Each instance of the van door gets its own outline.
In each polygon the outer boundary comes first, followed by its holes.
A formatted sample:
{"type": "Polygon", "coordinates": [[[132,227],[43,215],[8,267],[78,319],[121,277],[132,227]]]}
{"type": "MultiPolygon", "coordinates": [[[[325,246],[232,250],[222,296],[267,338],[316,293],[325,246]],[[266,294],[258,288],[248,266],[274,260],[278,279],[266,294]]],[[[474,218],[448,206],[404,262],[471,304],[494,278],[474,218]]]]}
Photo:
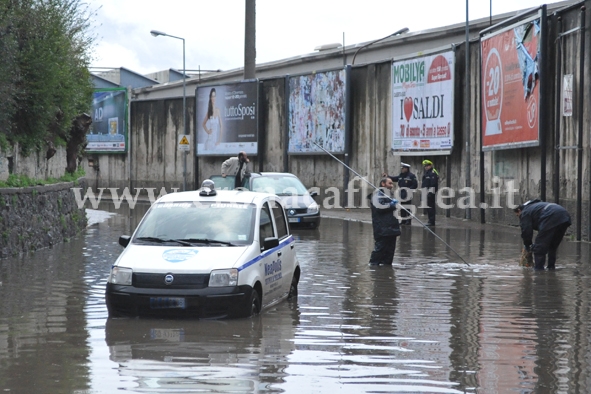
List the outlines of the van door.
{"type": "Polygon", "coordinates": [[[261,263],[263,282],[262,286],[263,288],[262,305],[265,306],[272,303],[281,297],[282,289],[282,251],[279,246],[268,250],[263,250],[264,242],[265,238],[272,237],[277,237],[273,223],[272,212],[267,201],[265,202],[261,209],[259,223],[259,241],[261,249],[261,263]]]}
{"type": "Polygon", "coordinates": [[[277,201],[272,201],[270,205],[272,210],[277,237],[281,247],[280,251],[281,253],[282,265],[281,265],[283,277],[281,295],[286,297],[289,292],[292,278],[294,274],[296,257],[295,252],[295,240],[290,234],[286,215],[284,207],[277,201]]]}

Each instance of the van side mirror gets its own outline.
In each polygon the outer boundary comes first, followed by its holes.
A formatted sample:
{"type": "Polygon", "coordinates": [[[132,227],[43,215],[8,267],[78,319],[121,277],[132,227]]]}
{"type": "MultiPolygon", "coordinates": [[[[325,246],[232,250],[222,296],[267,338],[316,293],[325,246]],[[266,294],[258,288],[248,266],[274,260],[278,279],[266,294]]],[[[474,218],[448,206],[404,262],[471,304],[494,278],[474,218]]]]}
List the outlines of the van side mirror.
{"type": "Polygon", "coordinates": [[[310,196],[313,198],[317,197],[319,195],[318,192],[314,191],[310,193],[310,196]]]}
{"type": "Polygon", "coordinates": [[[263,250],[268,250],[276,247],[279,246],[279,242],[278,238],[274,237],[268,237],[264,239],[263,250]]]}
{"type": "Polygon", "coordinates": [[[124,247],[126,247],[129,243],[131,239],[131,236],[127,235],[123,235],[119,237],[119,244],[124,247]]]}

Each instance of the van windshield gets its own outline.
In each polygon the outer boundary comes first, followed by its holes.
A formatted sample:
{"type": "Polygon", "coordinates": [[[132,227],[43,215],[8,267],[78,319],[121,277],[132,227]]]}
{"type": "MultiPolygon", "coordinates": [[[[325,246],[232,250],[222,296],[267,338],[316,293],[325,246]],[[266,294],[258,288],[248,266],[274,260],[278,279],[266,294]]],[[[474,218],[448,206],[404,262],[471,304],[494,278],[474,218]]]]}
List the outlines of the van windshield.
{"type": "Polygon", "coordinates": [[[252,243],[254,231],[255,205],[242,203],[211,201],[213,202],[180,202],[158,203],[152,206],[140,224],[134,237],[134,241],[157,240],[204,240],[224,242],[234,245],[246,245],[252,243]]]}

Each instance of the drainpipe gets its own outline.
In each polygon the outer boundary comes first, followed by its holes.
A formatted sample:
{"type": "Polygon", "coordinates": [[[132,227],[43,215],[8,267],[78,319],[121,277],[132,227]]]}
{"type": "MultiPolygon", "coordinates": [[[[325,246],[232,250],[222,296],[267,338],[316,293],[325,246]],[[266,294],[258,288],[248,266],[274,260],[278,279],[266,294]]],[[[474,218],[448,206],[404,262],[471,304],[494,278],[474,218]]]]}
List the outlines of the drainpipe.
{"type": "MultiPolygon", "coordinates": [[[[559,205],[560,201],[560,178],[561,138],[560,138],[562,114],[562,104],[558,99],[555,108],[555,115],[554,138],[555,149],[554,158],[554,182],[553,186],[554,202],[559,205]]],[[[562,19],[560,16],[556,18],[556,32],[558,36],[556,43],[556,51],[555,56],[557,60],[556,65],[556,73],[555,71],[556,79],[556,90],[557,94],[560,94],[562,87],[562,25],[562,19]]]]}
{"type": "Polygon", "coordinates": [[[285,120],[283,129],[283,133],[284,137],[282,143],[283,141],[283,172],[290,172],[289,169],[288,143],[289,141],[289,98],[290,93],[289,80],[289,76],[284,77],[284,89],[285,95],[288,99],[285,101],[284,106],[285,120]]]}
{"type": "MultiPolygon", "coordinates": [[[[584,86],[584,75],[585,71],[584,67],[585,61],[585,16],[586,6],[581,6],[580,29],[579,74],[579,82],[578,129],[577,164],[577,189],[576,212],[576,222],[577,232],[576,237],[577,241],[581,241],[582,209],[582,181],[583,175],[582,171],[583,161],[583,138],[584,106],[584,97],[585,93],[584,86]]],[[[589,198],[591,199],[591,194],[589,198]]]]}
{"type": "Polygon", "coordinates": [[[548,119],[549,97],[549,79],[546,77],[549,76],[548,68],[549,52],[547,47],[548,41],[547,6],[542,4],[540,23],[541,27],[540,48],[541,57],[540,78],[540,103],[539,107],[540,111],[539,117],[539,132],[540,158],[540,199],[546,202],[546,183],[547,179],[546,172],[546,162],[547,158],[546,149],[546,143],[547,127],[549,123],[548,119]]]}
{"type": "MultiPolygon", "coordinates": [[[[351,77],[352,67],[348,64],[345,68],[345,77],[346,79],[345,84],[346,88],[345,107],[345,141],[344,162],[347,167],[350,166],[352,139],[351,115],[352,109],[351,77]]],[[[349,192],[348,187],[350,179],[350,171],[347,169],[343,169],[344,173],[343,178],[343,202],[342,206],[346,206],[349,199],[349,192]]],[[[363,201],[364,196],[361,196],[361,201],[363,201]]]]}
{"type": "MultiPolygon", "coordinates": [[[[465,66],[464,109],[464,134],[466,139],[465,150],[466,155],[465,182],[466,187],[471,187],[471,146],[470,137],[471,139],[470,130],[470,54],[469,31],[469,0],[466,0],[466,14],[465,37],[465,66]]],[[[465,219],[471,220],[471,209],[467,208],[465,212],[465,219]]]]}

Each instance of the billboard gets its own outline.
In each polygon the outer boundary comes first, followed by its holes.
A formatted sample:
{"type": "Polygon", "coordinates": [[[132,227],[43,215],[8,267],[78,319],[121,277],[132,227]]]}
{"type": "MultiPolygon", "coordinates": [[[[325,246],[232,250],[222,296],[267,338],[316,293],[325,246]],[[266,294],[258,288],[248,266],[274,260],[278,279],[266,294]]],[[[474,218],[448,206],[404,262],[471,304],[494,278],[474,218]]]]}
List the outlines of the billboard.
{"type": "Polygon", "coordinates": [[[540,54],[540,18],[538,17],[481,38],[481,47],[482,135],[482,145],[484,151],[525,147],[539,145],[539,78],[538,65],[540,54]]]}
{"type": "Polygon", "coordinates": [[[227,155],[234,156],[240,151],[244,151],[248,154],[256,155],[258,147],[258,81],[250,81],[237,83],[211,86],[201,86],[196,88],[196,116],[197,144],[196,155],[203,156],[227,155]]]}
{"type": "Polygon", "coordinates": [[[445,154],[450,154],[453,144],[454,84],[454,73],[455,55],[453,51],[392,62],[392,149],[394,153],[403,155],[421,154],[425,152],[445,154]]]}
{"type": "Polygon", "coordinates": [[[289,77],[289,107],[288,120],[289,136],[288,153],[300,153],[323,152],[314,142],[328,151],[337,154],[345,152],[347,87],[347,69],[343,69],[289,77]]]}
{"type": "Polygon", "coordinates": [[[85,150],[90,153],[123,153],[127,151],[127,123],[128,105],[127,90],[124,88],[115,88],[111,89],[96,89],[93,95],[92,110],[92,122],[87,135],[87,139],[88,143],[85,150]]]}

